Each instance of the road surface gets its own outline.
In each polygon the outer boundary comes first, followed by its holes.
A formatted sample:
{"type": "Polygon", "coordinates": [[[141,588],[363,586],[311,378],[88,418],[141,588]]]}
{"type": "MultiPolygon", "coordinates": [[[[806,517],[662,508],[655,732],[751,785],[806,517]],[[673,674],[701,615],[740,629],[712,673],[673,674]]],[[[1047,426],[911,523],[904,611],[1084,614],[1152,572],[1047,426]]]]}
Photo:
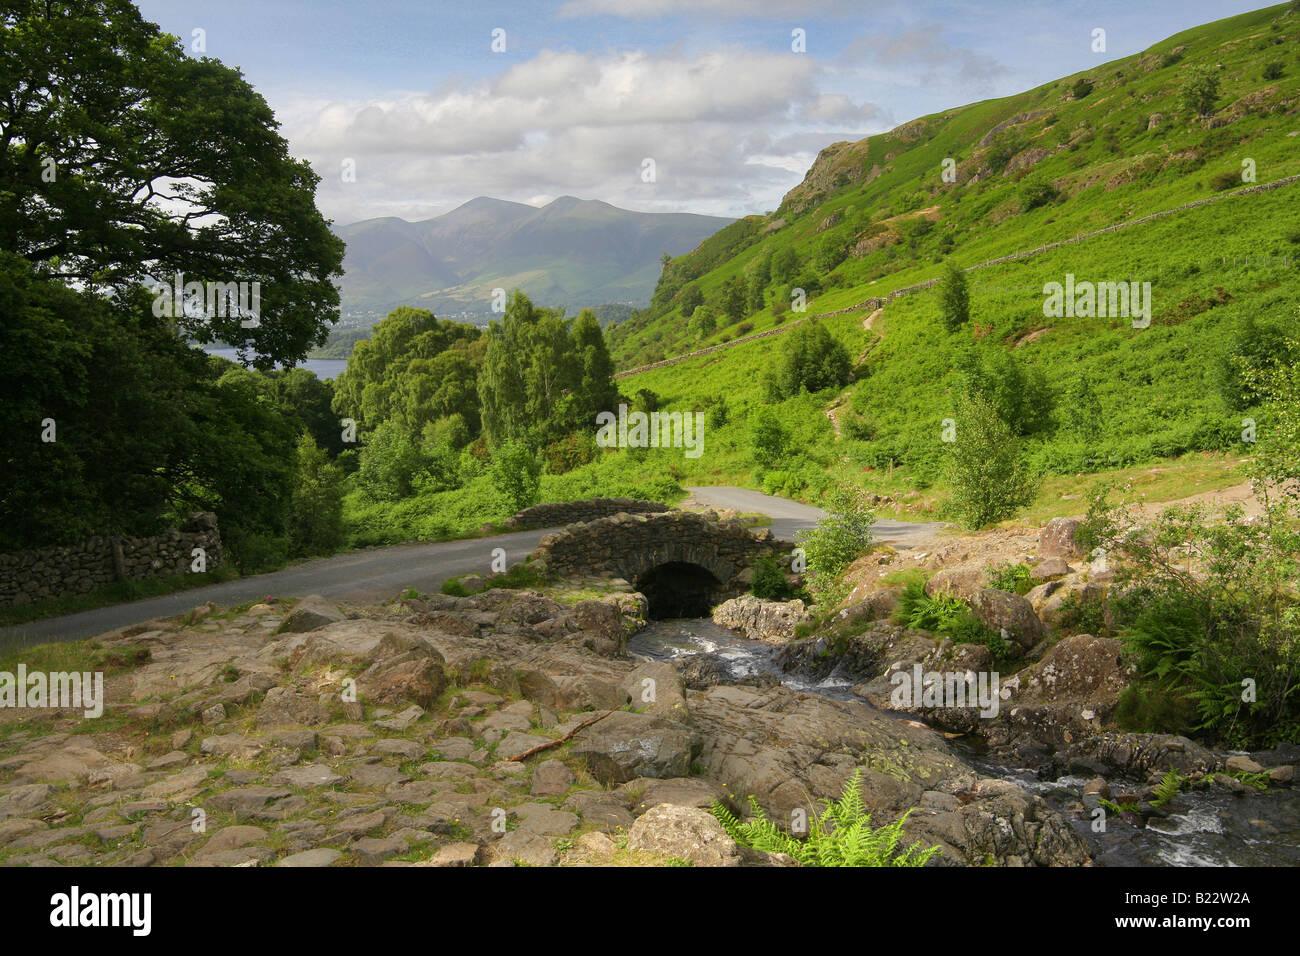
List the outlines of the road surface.
{"type": "MultiPolygon", "coordinates": [[[[509,565],[522,561],[551,529],[538,529],[476,539],[429,543],[412,543],[354,551],[304,562],[273,572],[116,605],[0,629],[0,649],[15,649],[49,641],[77,640],[157,618],[179,614],[210,601],[225,608],[272,595],[286,598],[318,594],[344,601],[368,602],[387,600],[410,586],[424,593],[435,592],[446,579],[469,572],[489,573],[494,549],[504,547],[509,565]]],[[[733,487],[687,489],[701,505],[770,515],[772,532],[781,540],[793,540],[795,531],[814,527],[826,512],[793,501],[733,487]]],[[[876,526],[877,537],[903,548],[934,531],[939,525],[881,521],[876,526]]]]}
{"type": "MultiPolygon", "coordinates": [[[[780,540],[793,540],[795,531],[814,528],[827,514],[822,509],[786,499],[736,487],[717,486],[713,487],[691,487],[685,488],[697,504],[707,507],[732,509],[744,513],[762,513],[772,518],[771,530],[780,540]]],[[[945,526],[941,523],[920,523],[880,520],[873,526],[873,537],[897,548],[909,548],[929,538],[945,526]]]]}

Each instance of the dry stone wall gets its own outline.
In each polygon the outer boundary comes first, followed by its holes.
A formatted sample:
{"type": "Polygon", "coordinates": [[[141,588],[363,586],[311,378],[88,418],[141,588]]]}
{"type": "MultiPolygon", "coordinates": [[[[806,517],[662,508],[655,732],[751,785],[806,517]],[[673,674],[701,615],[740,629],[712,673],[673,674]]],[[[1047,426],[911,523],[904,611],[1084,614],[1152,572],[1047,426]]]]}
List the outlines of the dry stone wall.
{"type": "Polygon", "coordinates": [[[120,580],[141,580],[190,572],[193,560],[193,548],[204,548],[207,571],[223,563],[222,547],[215,514],[202,513],[194,516],[181,527],[156,536],[142,538],[97,536],[76,544],[0,555],[0,607],[27,604],[66,595],[83,594],[120,580]]]}

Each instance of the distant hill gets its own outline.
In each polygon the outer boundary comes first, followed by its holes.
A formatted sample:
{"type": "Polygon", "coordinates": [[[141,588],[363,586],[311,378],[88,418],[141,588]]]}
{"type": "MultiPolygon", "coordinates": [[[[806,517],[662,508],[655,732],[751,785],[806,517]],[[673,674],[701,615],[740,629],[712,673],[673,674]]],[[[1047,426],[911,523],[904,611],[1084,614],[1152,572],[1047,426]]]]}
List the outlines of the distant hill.
{"type": "Polygon", "coordinates": [[[360,221],[335,230],[347,243],[341,304],[345,315],[380,318],[397,305],[416,305],[447,317],[489,316],[493,288],[522,289],[541,305],[579,308],[609,303],[646,304],[660,274],[662,254],[682,255],[734,220],[693,214],[632,212],[603,202],[564,196],[543,207],[479,197],[442,216],[414,223],[391,217],[360,221]]]}

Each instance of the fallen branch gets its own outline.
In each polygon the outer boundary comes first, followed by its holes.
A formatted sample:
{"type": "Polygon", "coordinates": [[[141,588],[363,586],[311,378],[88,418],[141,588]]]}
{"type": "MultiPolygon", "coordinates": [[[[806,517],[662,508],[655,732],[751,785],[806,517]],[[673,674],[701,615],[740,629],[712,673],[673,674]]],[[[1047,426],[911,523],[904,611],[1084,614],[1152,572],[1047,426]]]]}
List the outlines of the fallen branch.
{"type": "Polygon", "coordinates": [[[558,746],[566,742],[582,730],[619,711],[622,708],[616,708],[584,722],[562,737],[537,746],[509,759],[513,761],[522,761],[531,756],[558,746]]]}

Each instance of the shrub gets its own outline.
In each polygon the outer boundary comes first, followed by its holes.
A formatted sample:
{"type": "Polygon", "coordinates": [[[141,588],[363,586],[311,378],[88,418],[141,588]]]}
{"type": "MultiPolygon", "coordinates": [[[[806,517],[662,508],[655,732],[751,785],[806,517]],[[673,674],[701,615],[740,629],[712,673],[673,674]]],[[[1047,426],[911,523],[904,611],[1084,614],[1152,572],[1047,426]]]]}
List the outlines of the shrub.
{"type": "Polygon", "coordinates": [[[1023,180],[1018,189],[1018,199],[1021,212],[1027,212],[1031,210],[1050,203],[1057,199],[1059,192],[1049,179],[1039,175],[1030,175],[1023,180]]]}
{"type": "MultiPolygon", "coordinates": [[[[1191,703],[1197,712],[1192,729],[1208,733],[1228,744],[1251,749],[1291,738],[1300,728],[1300,643],[1294,638],[1300,611],[1294,592],[1300,577],[1300,539],[1285,505],[1275,504],[1257,521],[1248,521],[1239,507],[1229,508],[1213,523],[1202,507],[1171,506],[1141,529],[1122,507],[1097,520],[1094,534],[1119,561],[1117,584],[1121,597],[1111,602],[1121,633],[1145,690],[1132,692],[1125,712],[1130,722],[1147,724],[1176,712],[1151,706],[1159,695],[1191,703]]],[[[1189,728],[1171,725],[1160,729],[1183,733],[1189,728]]]]}
{"type": "Polygon", "coordinates": [[[957,518],[974,530],[1010,518],[1033,501],[1039,481],[1030,471],[1019,440],[990,403],[979,395],[965,397],[960,404],[957,419],[957,440],[950,444],[948,471],[953,491],[948,507],[957,518]]]}
{"type": "Polygon", "coordinates": [[[341,469],[329,462],[326,452],[319,448],[309,432],[303,431],[297,447],[297,471],[289,509],[289,523],[294,554],[299,556],[330,555],[342,545],[344,537],[342,514],[343,478],[341,469]]]}
{"type": "Polygon", "coordinates": [[[1190,68],[1185,75],[1179,91],[1181,101],[1184,107],[1198,116],[1204,116],[1212,112],[1218,97],[1220,81],[1217,73],[1212,67],[1202,64],[1190,68]]]}
{"type": "Polygon", "coordinates": [[[805,866],[830,867],[922,867],[940,850],[939,846],[923,849],[918,841],[899,851],[904,825],[911,811],[889,825],[871,828],[871,816],[866,810],[862,795],[863,771],[859,767],[849,778],[838,801],[822,800],[824,811],[812,810],[806,839],[801,840],[781,830],[772,823],[754,797],[749,796],[750,816],[742,822],[717,800],[713,801],[712,812],[727,832],[738,844],[756,850],[789,855],[805,866]]]}
{"type": "Polygon", "coordinates": [[[772,557],[762,557],[754,564],[754,574],[749,593],[758,598],[773,600],[784,600],[791,592],[788,582],[778,563],[772,557]]]}
{"type": "Polygon", "coordinates": [[[827,515],[816,529],[796,532],[796,541],[806,552],[809,587],[823,604],[837,576],[853,561],[870,547],[872,539],[871,529],[876,519],[866,504],[864,491],[841,486],[831,492],[825,506],[827,515]]]}
{"type": "Polygon", "coordinates": [[[1234,171],[1222,171],[1212,176],[1209,182],[1210,188],[1216,191],[1224,191],[1242,185],[1240,174],[1234,171]]]}
{"type": "Polygon", "coordinates": [[[492,473],[495,486],[510,508],[517,512],[538,503],[539,498],[541,465],[535,455],[521,444],[508,443],[499,448],[493,460],[492,473]]]}
{"type": "Polygon", "coordinates": [[[1094,83],[1090,80],[1086,78],[1080,78],[1071,86],[1071,95],[1074,100],[1080,100],[1085,98],[1093,92],[1094,88],[1094,83]]]}
{"type": "Polygon", "coordinates": [[[1271,61],[1265,66],[1261,77],[1266,81],[1271,81],[1281,78],[1285,72],[1285,67],[1283,61],[1271,61]]]}
{"type": "Polygon", "coordinates": [[[943,323],[949,332],[955,332],[970,320],[970,294],[964,269],[950,261],[945,264],[944,274],[939,284],[939,305],[943,323]]]}
{"type": "Polygon", "coordinates": [[[894,614],[895,623],[908,627],[950,637],[957,643],[979,644],[988,647],[995,659],[1004,660],[1012,656],[1012,648],[1001,635],[985,626],[976,618],[966,602],[946,594],[930,596],[925,593],[923,580],[909,580],[905,586],[894,614]]]}
{"type": "Polygon", "coordinates": [[[848,383],[851,373],[851,361],[847,349],[833,337],[822,323],[813,320],[782,336],[783,346],[781,362],[768,381],[769,399],[780,400],[792,397],[804,390],[814,392],[829,388],[839,388],[848,383]]]}
{"type": "Polygon", "coordinates": [[[785,453],[789,436],[776,414],[771,408],[764,407],[757,414],[751,429],[752,455],[755,462],[761,466],[770,467],[778,463],[785,453]]]}
{"type": "Polygon", "coordinates": [[[986,569],[990,584],[992,588],[1022,595],[1026,594],[1031,588],[1032,584],[1031,569],[1028,564],[1020,563],[1016,564],[1004,563],[995,567],[986,569]]]}

